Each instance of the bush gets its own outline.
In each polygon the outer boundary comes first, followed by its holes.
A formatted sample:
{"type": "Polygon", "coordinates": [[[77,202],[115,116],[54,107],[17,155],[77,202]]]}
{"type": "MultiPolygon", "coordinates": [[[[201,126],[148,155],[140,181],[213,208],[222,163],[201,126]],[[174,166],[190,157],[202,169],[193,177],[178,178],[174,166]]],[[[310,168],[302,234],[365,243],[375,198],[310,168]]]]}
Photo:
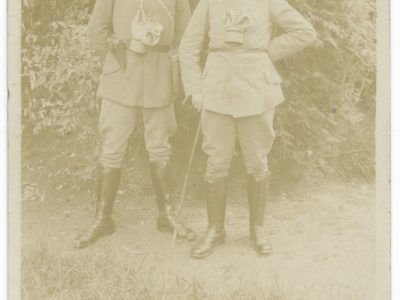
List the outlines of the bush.
{"type": "Polygon", "coordinates": [[[272,167],[278,176],[298,178],[307,170],[358,178],[368,179],[373,178],[375,98],[375,4],[372,0],[354,1],[335,1],[334,3],[308,0],[296,0],[291,3],[308,17],[317,30],[320,38],[316,45],[278,64],[279,71],[284,79],[284,90],[287,100],[278,111],[276,121],[277,137],[272,154],[272,167]]]}
{"type": "MultiPolygon", "coordinates": [[[[313,23],[319,35],[319,41],[312,47],[277,64],[284,81],[285,102],[278,111],[275,122],[277,138],[270,156],[272,170],[275,177],[290,182],[310,174],[320,173],[365,179],[373,178],[375,99],[375,2],[371,0],[353,1],[338,0],[333,2],[312,0],[290,0],[291,4],[298,9],[313,23]]],[[[47,129],[56,130],[63,135],[81,124],[82,120],[88,113],[96,111],[97,104],[95,94],[101,63],[89,50],[85,32],[85,28],[93,1],[26,0],[23,7],[22,70],[24,124],[37,132],[47,129]]],[[[193,119],[180,115],[181,128],[194,128],[193,119]]],[[[180,109],[178,113],[188,111],[180,109]]]]}
{"type": "Polygon", "coordinates": [[[57,1],[37,1],[36,4],[25,4],[23,14],[22,57],[22,84],[23,116],[33,124],[33,131],[37,133],[46,128],[52,128],[63,134],[71,132],[79,125],[87,113],[96,111],[97,105],[95,94],[101,63],[98,57],[94,56],[89,48],[86,36],[86,25],[88,18],[88,9],[78,2],[69,1],[65,2],[57,1]]]}

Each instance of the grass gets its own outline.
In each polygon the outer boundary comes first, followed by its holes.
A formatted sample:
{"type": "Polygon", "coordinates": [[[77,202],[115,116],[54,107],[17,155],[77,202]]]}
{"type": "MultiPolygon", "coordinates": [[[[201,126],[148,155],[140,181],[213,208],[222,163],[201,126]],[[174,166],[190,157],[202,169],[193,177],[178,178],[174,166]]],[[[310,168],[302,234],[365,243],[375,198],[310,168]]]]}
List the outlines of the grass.
{"type": "MultiPolygon", "coordinates": [[[[187,278],[170,270],[158,268],[156,263],[149,258],[127,256],[122,252],[106,248],[92,252],[78,252],[62,253],[57,251],[51,252],[43,246],[31,251],[24,250],[22,266],[22,299],[55,299],[59,300],[88,299],[106,299],[115,300],[150,299],[172,300],[189,299],[256,300],[260,299],[273,300],[302,300],[315,299],[344,300],[367,299],[363,296],[357,295],[346,289],[331,291],[319,298],[309,297],[309,293],[313,286],[308,287],[301,293],[291,291],[291,287],[276,276],[269,282],[256,276],[241,277],[237,285],[228,284],[229,280],[220,282],[217,288],[209,289],[197,277],[187,278]]],[[[241,276],[236,272],[232,272],[226,276],[241,276]]]]}
{"type": "Polygon", "coordinates": [[[59,300],[84,299],[174,299],[252,299],[285,300],[294,299],[284,297],[280,283],[277,279],[268,289],[259,285],[260,281],[255,278],[243,278],[240,284],[232,288],[231,285],[209,292],[198,278],[185,278],[171,270],[160,270],[155,263],[148,258],[137,258],[127,257],[117,250],[104,249],[100,251],[83,253],[77,252],[68,254],[57,252],[51,252],[42,246],[35,250],[29,251],[25,250],[22,263],[22,293],[23,299],[55,299],[59,300]]]}
{"type": "Polygon", "coordinates": [[[194,283],[189,282],[181,278],[173,276],[157,269],[156,265],[152,264],[148,259],[132,260],[128,263],[117,250],[104,250],[93,253],[65,255],[58,253],[51,253],[44,248],[29,253],[24,255],[22,264],[23,276],[22,294],[24,299],[146,299],[202,299],[201,288],[194,283]]]}

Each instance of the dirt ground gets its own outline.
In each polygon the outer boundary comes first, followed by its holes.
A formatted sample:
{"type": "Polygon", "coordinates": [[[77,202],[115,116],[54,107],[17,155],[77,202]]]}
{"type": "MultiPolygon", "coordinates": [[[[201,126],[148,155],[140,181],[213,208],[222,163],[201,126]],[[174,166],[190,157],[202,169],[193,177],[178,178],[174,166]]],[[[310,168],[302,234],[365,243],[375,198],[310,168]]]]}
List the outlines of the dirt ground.
{"type": "MultiPolygon", "coordinates": [[[[229,180],[229,199],[226,222],[227,238],[226,243],[215,250],[214,254],[203,260],[192,260],[189,254],[192,243],[178,243],[174,248],[170,234],[156,232],[155,224],[157,213],[155,202],[145,163],[137,163],[134,168],[129,162],[124,171],[124,179],[119,190],[114,216],[117,228],[114,235],[100,240],[92,247],[79,251],[72,248],[72,239],[92,222],[94,215],[92,181],[78,181],[73,173],[83,167],[80,159],[82,149],[75,149],[66,139],[45,138],[41,146],[34,146],[27,138],[23,146],[23,159],[22,240],[23,254],[42,246],[52,252],[77,257],[86,254],[95,254],[106,249],[113,249],[127,257],[127,262],[143,257],[155,263],[161,271],[171,272],[187,278],[194,278],[203,285],[206,291],[225,291],[240,286],[257,289],[267,288],[276,290],[277,299],[317,299],[364,300],[373,299],[374,285],[375,246],[374,215],[375,202],[374,185],[331,182],[298,191],[276,195],[269,199],[266,212],[266,229],[270,236],[275,252],[270,257],[260,258],[250,247],[248,233],[248,214],[244,178],[235,174],[229,180]]],[[[200,234],[205,227],[204,195],[200,176],[192,179],[183,215],[185,220],[200,234]]],[[[178,170],[177,177],[183,172],[178,170]]]]}

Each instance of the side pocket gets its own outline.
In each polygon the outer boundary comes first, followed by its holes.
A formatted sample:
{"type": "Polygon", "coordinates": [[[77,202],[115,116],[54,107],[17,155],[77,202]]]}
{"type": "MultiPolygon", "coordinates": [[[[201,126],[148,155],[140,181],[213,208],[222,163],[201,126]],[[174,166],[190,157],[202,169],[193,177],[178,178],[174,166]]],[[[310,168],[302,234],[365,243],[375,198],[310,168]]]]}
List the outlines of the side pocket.
{"type": "Polygon", "coordinates": [[[284,97],[283,92],[281,86],[282,80],[280,76],[276,73],[274,73],[264,72],[264,75],[266,83],[266,101],[267,101],[271,104],[278,104],[284,101],[284,97]]]}
{"type": "Polygon", "coordinates": [[[264,72],[265,79],[268,83],[275,84],[280,84],[282,83],[282,79],[281,78],[275,70],[271,71],[271,70],[264,72]]]}
{"type": "Polygon", "coordinates": [[[117,72],[121,69],[119,64],[117,60],[111,52],[108,52],[108,53],[105,60],[102,71],[102,75],[107,76],[105,75],[110,75],[117,72]]]}
{"type": "Polygon", "coordinates": [[[265,77],[268,83],[277,83],[281,84],[282,82],[282,80],[275,67],[273,63],[270,58],[268,53],[266,53],[266,60],[263,62],[266,64],[265,67],[265,77]]]}

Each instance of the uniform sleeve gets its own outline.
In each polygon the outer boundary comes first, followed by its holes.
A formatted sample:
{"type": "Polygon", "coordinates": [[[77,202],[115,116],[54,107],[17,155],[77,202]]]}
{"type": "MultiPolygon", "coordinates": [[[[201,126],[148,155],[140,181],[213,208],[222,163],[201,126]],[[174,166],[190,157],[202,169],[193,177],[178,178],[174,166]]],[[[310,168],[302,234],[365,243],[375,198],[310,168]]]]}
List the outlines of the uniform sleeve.
{"type": "Polygon", "coordinates": [[[267,50],[272,61],[276,61],[291,55],[301,50],[313,42],[316,38],[316,32],[312,25],[296,10],[292,7],[284,0],[270,0],[270,10],[274,23],[282,29],[285,33],[271,40],[267,50]]]}
{"type": "Polygon", "coordinates": [[[91,47],[95,50],[102,51],[108,51],[108,46],[107,39],[111,36],[112,32],[112,20],[114,0],[97,0],[92,13],[88,26],[88,36],[90,43],[91,47]]]}
{"type": "Polygon", "coordinates": [[[186,28],[190,20],[191,16],[191,8],[189,4],[188,0],[177,0],[176,10],[175,15],[176,17],[174,33],[174,43],[175,45],[179,45],[179,43],[186,28]]]}
{"type": "Polygon", "coordinates": [[[201,82],[202,80],[200,62],[200,57],[202,50],[204,41],[206,37],[208,29],[208,0],[200,0],[187,27],[187,28],[183,35],[180,45],[179,52],[179,56],[181,68],[182,80],[186,96],[195,94],[201,92],[201,82]]]}

